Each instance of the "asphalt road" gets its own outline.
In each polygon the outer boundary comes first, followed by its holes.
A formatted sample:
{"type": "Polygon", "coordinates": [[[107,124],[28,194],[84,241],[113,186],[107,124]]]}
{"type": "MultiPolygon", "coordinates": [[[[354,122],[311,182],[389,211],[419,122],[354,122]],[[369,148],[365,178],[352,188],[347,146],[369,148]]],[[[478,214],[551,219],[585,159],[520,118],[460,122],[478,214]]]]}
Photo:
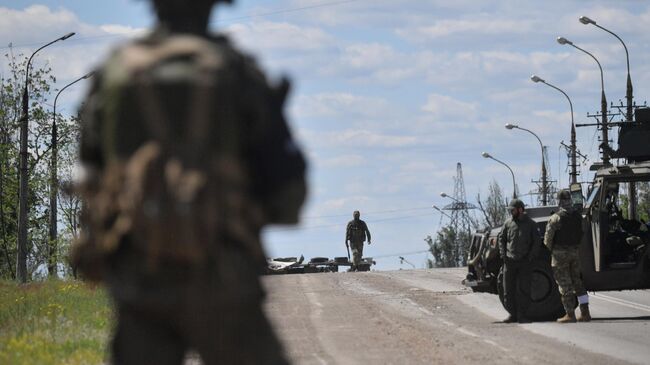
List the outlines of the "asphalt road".
{"type": "Polygon", "coordinates": [[[472,292],[460,285],[465,269],[434,269],[427,270],[357,273],[332,273],[268,276],[263,279],[269,293],[266,308],[279,336],[283,340],[289,358],[296,364],[567,364],[650,364],[650,291],[603,292],[590,295],[593,322],[560,325],[553,322],[525,324],[504,324],[499,322],[508,315],[502,308],[496,295],[472,292]]]}

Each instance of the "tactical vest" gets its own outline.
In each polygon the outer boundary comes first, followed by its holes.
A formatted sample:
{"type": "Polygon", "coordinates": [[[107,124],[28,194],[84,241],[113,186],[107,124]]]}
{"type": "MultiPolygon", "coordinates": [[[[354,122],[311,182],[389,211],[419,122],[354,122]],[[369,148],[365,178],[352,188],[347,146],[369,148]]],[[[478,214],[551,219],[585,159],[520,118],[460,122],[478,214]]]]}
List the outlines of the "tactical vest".
{"type": "Polygon", "coordinates": [[[227,46],[193,36],[174,36],[158,41],[143,41],[122,48],[113,55],[102,71],[103,81],[98,91],[104,96],[102,135],[106,165],[97,186],[90,189],[80,189],[85,202],[84,232],[73,255],[73,261],[81,262],[86,255],[102,261],[126,242],[143,254],[149,267],[154,268],[162,261],[199,262],[218,254],[221,244],[239,245],[257,260],[263,260],[264,256],[257,234],[264,220],[261,208],[251,199],[248,167],[242,153],[246,136],[245,121],[234,93],[243,83],[244,67],[227,46]]]}
{"type": "Polygon", "coordinates": [[[579,211],[575,211],[571,213],[565,211],[557,213],[560,218],[559,224],[560,228],[555,233],[554,239],[553,241],[554,247],[578,247],[581,241],[583,232],[582,229],[582,217],[579,211]]]}
{"type": "Polygon", "coordinates": [[[365,241],[366,237],[366,229],[365,224],[362,220],[357,221],[351,221],[348,227],[349,232],[348,233],[348,239],[353,242],[361,242],[365,241]]]}

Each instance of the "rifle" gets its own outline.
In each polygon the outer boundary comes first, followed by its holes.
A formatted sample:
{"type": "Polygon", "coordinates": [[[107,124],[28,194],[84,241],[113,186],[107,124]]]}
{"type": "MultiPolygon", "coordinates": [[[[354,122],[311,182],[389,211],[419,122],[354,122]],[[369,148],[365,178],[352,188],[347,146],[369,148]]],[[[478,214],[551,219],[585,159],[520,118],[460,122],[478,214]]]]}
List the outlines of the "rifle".
{"type": "Polygon", "coordinates": [[[347,251],[348,262],[349,261],[351,260],[350,256],[349,243],[348,245],[347,240],[345,243],[347,251]]]}

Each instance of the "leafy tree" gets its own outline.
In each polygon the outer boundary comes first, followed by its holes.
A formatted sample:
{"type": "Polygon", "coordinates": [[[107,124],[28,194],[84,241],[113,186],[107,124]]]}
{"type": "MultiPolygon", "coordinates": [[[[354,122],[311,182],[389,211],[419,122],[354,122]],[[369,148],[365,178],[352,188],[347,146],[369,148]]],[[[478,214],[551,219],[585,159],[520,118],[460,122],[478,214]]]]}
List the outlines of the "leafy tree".
{"type": "Polygon", "coordinates": [[[485,200],[481,200],[480,193],[477,196],[477,201],[479,205],[479,209],[483,215],[483,219],[481,223],[483,226],[492,227],[497,227],[503,225],[507,217],[507,213],[504,192],[496,181],[492,180],[488,187],[488,195],[485,200]]]}
{"type": "MultiPolygon", "coordinates": [[[[48,262],[52,260],[57,261],[57,257],[51,257],[48,229],[49,190],[50,170],[49,161],[51,145],[50,137],[52,114],[47,103],[52,91],[51,86],[56,80],[48,66],[40,67],[32,63],[29,80],[29,100],[30,104],[28,140],[28,226],[27,255],[27,278],[45,276],[48,262]]],[[[22,114],[22,92],[24,87],[27,58],[21,55],[6,54],[9,73],[0,77],[0,278],[17,278],[15,273],[17,248],[19,177],[19,125],[22,114]]],[[[62,150],[74,149],[77,142],[74,131],[76,120],[70,121],[60,117],[63,122],[59,139],[62,150]]],[[[71,166],[72,160],[70,152],[64,165],[71,166]]]]}
{"type": "Polygon", "coordinates": [[[434,259],[429,261],[429,267],[457,267],[465,264],[466,260],[463,256],[466,256],[464,251],[460,249],[461,245],[459,243],[463,242],[463,234],[457,232],[453,226],[449,225],[441,228],[437,233],[435,241],[429,235],[425,240],[428,244],[434,259]]]}

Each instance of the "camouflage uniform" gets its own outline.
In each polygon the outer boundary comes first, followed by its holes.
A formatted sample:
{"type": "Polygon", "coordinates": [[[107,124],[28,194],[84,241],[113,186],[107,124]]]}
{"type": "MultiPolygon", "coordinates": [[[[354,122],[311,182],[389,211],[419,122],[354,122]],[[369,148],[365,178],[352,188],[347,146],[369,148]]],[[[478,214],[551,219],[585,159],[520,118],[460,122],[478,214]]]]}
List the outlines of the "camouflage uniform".
{"type": "Polygon", "coordinates": [[[363,243],[367,240],[369,245],[371,242],[371,235],[365,222],[359,219],[360,215],[358,211],[355,211],[353,215],[354,219],[348,222],[346,230],[346,244],[349,244],[352,251],[353,269],[356,269],[360,263],[363,256],[363,243]]]}
{"type": "Polygon", "coordinates": [[[579,257],[579,246],[583,235],[582,217],[579,211],[565,209],[564,207],[560,207],[558,211],[548,220],[544,239],[544,243],[552,253],[552,267],[555,279],[558,285],[563,305],[567,314],[571,316],[574,312],[576,305],[576,296],[584,299],[587,293],[582,281],[581,276],[579,257]]]}
{"type": "MultiPolygon", "coordinates": [[[[499,249],[503,262],[503,283],[504,305],[512,315],[508,320],[526,322],[526,313],[530,304],[530,297],[531,277],[530,262],[536,258],[541,247],[541,238],[535,222],[524,212],[516,218],[510,218],[505,222],[499,235],[499,249]]],[[[523,203],[518,199],[513,199],[509,208],[524,207],[523,203]]]]}
{"type": "MultiPolygon", "coordinates": [[[[282,349],[262,311],[264,293],[258,278],[266,262],[259,238],[261,227],[269,223],[295,223],[305,195],[304,172],[306,163],[293,141],[282,112],[288,84],[272,88],[252,60],[236,51],[224,37],[178,35],[159,29],[150,36],[119,48],[98,71],[82,114],[81,161],[91,177],[86,184],[91,186],[116,162],[128,160],[152,137],[152,123],[164,124],[170,140],[162,145],[183,155],[198,157],[199,164],[220,163],[221,205],[213,206],[210,212],[189,212],[201,219],[206,215],[213,217],[216,233],[195,239],[181,235],[175,238],[175,247],[161,247],[157,239],[143,239],[139,232],[128,233],[112,245],[100,247],[105,251],[100,255],[80,255],[79,264],[89,272],[98,267],[116,303],[118,323],[112,346],[113,361],[118,364],[180,364],[189,348],[199,353],[205,364],[286,364],[282,349]],[[144,99],[140,96],[142,83],[136,82],[142,74],[153,82],[144,99]],[[192,124],[197,114],[208,122],[204,130],[198,132],[192,124]],[[212,75],[202,75],[197,68],[216,66],[219,71],[212,75]],[[165,59],[165,50],[170,48],[175,56],[165,59]],[[187,56],[177,57],[186,50],[187,56]]],[[[160,220],[151,231],[163,240],[165,230],[177,223],[160,220]]],[[[86,213],[90,218],[98,213],[89,209],[86,213]]]]}

